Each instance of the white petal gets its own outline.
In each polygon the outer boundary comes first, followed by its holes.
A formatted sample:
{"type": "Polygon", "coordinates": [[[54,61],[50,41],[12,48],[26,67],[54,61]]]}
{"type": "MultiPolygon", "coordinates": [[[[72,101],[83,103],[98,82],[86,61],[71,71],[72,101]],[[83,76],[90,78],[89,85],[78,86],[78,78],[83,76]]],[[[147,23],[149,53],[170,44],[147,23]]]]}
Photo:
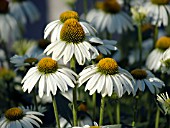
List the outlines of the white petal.
{"type": "Polygon", "coordinates": [[[23,79],[21,83],[24,83],[24,81],[34,74],[36,71],[37,73],[38,68],[37,70],[37,67],[33,67],[31,68],[30,68],[26,75],[23,79]]]}
{"type": "Polygon", "coordinates": [[[105,75],[101,75],[100,79],[98,81],[100,84],[101,85],[97,88],[97,92],[100,93],[103,89],[105,85],[106,77],[105,75]]]}
{"type": "Polygon", "coordinates": [[[41,99],[44,93],[44,90],[46,85],[45,80],[45,75],[42,75],[39,81],[39,88],[38,93],[39,91],[39,96],[41,99]]]}
{"type": "Polygon", "coordinates": [[[144,79],[144,81],[148,87],[152,94],[153,93],[154,95],[155,91],[155,88],[153,86],[148,80],[144,79]]]}
{"type": "Polygon", "coordinates": [[[107,74],[106,79],[106,87],[108,94],[108,96],[111,96],[113,92],[113,83],[109,74],[108,76],[107,74]]]}
{"type": "Polygon", "coordinates": [[[65,82],[71,87],[73,88],[74,86],[73,82],[71,80],[68,76],[64,74],[59,72],[58,75],[59,73],[62,77],[63,79],[64,77],[65,82]]]}
{"type": "Polygon", "coordinates": [[[90,90],[93,88],[94,88],[94,87],[99,79],[99,78],[101,75],[102,74],[98,73],[94,75],[93,75],[87,83],[85,88],[85,92],[87,89],[90,90]]]}
{"type": "Polygon", "coordinates": [[[75,57],[77,61],[79,64],[79,65],[83,65],[85,61],[84,62],[85,59],[81,52],[79,48],[76,44],[74,44],[75,48],[74,46],[75,50],[74,48],[75,54],[74,52],[75,56],[75,57]]]}

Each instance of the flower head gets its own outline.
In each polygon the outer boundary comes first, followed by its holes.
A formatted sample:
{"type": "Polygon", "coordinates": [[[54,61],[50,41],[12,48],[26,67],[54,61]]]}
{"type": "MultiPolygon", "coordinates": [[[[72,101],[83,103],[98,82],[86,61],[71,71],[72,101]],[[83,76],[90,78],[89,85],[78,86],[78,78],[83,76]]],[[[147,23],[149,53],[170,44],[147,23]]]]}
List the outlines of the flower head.
{"type": "Polygon", "coordinates": [[[0,17],[1,21],[0,22],[1,22],[0,29],[0,42],[3,42],[8,43],[10,40],[10,42],[14,41],[19,38],[20,38],[21,35],[19,34],[21,34],[17,23],[15,18],[9,14],[9,10],[10,10],[8,5],[9,3],[9,1],[5,0],[0,0],[0,17]]]}
{"type": "Polygon", "coordinates": [[[146,65],[148,69],[152,70],[157,71],[160,69],[162,57],[163,57],[163,53],[166,52],[164,51],[170,47],[170,37],[162,36],[164,37],[160,37],[157,41],[155,47],[155,49],[151,51],[151,52],[148,56],[146,61],[146,65]]]}
{"type": "Polygon", "coordinates": [[[147,86],[150,91],[150,92],[154,94],[158,92],[158,89],[163,87],[164,86],[165,86],[163,82],[164,81],[162,81],[154,76],[150,71],[142,69],[135,69],[131,71],[131,74],[135,80],[134,87],[135,95],[138,89],[141,91],[144,91],[145,90],[145,86],[147,86]]]}
{"type": "Polygon", "coordinates": [[[60,38],[56,41],[50,44],[44,51],[47,55],[50,55],[52,52],[52,58],[58,61],[59,59],[63,57],[63,61],[65,65],[68,61],[70,61],[74,54],[79,65],[83,65],[85,63],[86,57],[88,61],[98,56],[99,54],[95,47],[92,46],[89,42],[93,40],[95,44],[100,44],[104,43],[100,40],[94,40],[94,38],[97,39],[97,37],[94,37],[92,38],[88,36],[86,36],[82,27],[79,22],[75,19],[70,19],[66,20],[60,32],[60,38]]]}
{"type": "Polygon", "coordinates": [[[26,54],[23,56],[14,55],[14,56],[10,58],[10,62],[14,64],[14,66],[18,68],[21,67],[25,66],[26,67],[30,67],[35,66],[42,57],[44,57],[44,55],[28,55],[26,54]]]}
{"type": "Polygon", "coordinates": [[[161,25],[166,26],[168,25],[168,19],[170,12],[170,7],[169,3],[170,1],[168,0],[151,0],[147,1],[144,5],[144,7],[148,13],[148,15],[151,19],[152,21],[150,22],[154,25],[161,26],[161,25]]]}
{"type": "Polygon", "coordinates": [[[164,37],[161,37],[157,40],[156,45],[155,47],[159,49],[164,51],[170,47],[170,37],[162,36],[164,37]]]}
{"type": "Polygon", "coordinates": [[[59,89],[63,92],[68,91],[68,86],[73,87],[74,87],[74,83],[76,83],[76,78],[74,77],[77,77],[76,73],[75,73],[71,70],[59,64],[54,60],[52,58],[46,57],[44,58],[43,58],[39,61],[37,66],[30,68],[26,75],[23,79],[21,83],[23,83],[23,88],[22,86],[24,93],[27,89],[29,94],[30,93],[35,85],[37,84],[39,88],[39,94],[40,98],[42,97],[44,93],[46,93],[48,97],[49,96],[51,92],[54,96],[56,93],[58,88],[59,89]]]}
{"type": "Polygon", "coordinates": [[[88,90],[90,91],[90,95],[91,95],[96,91],[102,95],[104,98],[106,95],[111,96],[114,90],[118,95],[120,97],[127,91],[129,94],[134,91],[132,90],[134,89],[132,84],[133,82],[133,78],[129,72],[119,67],[117,63],[114,59],[110,58],[104,58],[100,60],[98,64],[89,66],[90,67],[86,67],[79,75],[80,76],[78,82],[79,80],[79,86],[80,86],[87,81],[88,81],[85,88],[85,91],[88,90]]]}
{"type": "Polygon", "coordinates": [[[4,117],[1,118],[0,123],[0,127],[4,128],[6,127],[11,128],[15,128],[28,127],[33,128],[34,125],[38,127],[39,128],[40,128],[40,124],[39,126],[38,122],[41,123],[43,122],[36,116],[42,116],[44,115],[39,112],[33,111],[28,110],[30,109],[26,109],[23,107],[14,107],[9,109],[5,112],[4,117]]]}
{"type": "Polygon", "coordinates": [[[85,38],[85,34],[83,29],[79,23],[76,19],[70,19],[66,21],[65,22],[61,30],[60,34],[60,38],[62,41],[66,41],[68,43],[77,43],[82,42],[85,38]]]}
{"type": "Polygon", "coordinates": [[[170,74],[170,48],[168,48],[163,54],[163,56],[161,62],[161,69],[162,73],[165,73],[170,74]]]}
{"type": "Polygon", "coordinates": [[[158,104],[159,104],[161,109],[165,115],[168,114],[170,114],[170,100],[169,96],[167,92],[159,94],[157,94],[157,98],[158,104]]]}
{"type": "Polygon", "coordinates": [[[79,21],[79,16],[77,12],[73,11],[66,11],[60,14],[60,21],[64,23],[66,20],[70,19],[74,19],[78,21],[79,21]]]}
{"type": "Polygon", "coordinates": [[[96,4],[96,9],[91,9],[87,15],[87,20],[92,23],[92,24],[98,31],[102,32],[106,30],[107,31],[110,33],[114,33],[116,32],[121,34],[123,31],[127,31],[128,29],[133,30],[132,20],[131,19],[128,14],[126,14],[123,10],[122,12],[121,6],[119,2],[119,0],[105,0],[102,2],[100,2],[96,4]]]}
{"type": "Polygon", "coordinates": [[[90,24],[84,21],[80,20],[78,13],[74,11],[66,11],[60,14],[60,19],[58,20],[53,21],[47,25],[44,31],[44,38],[47,38],[50,34],[51,38],[51,42],[53,42],[60,39],[61,30],[64,24],[67,22],[67,24],[68,24],[67,20],[72,19],[76,20],[82,28],[83,29],[83,33],[86,33],[84,34],[95,36],[97,32],[96,31],[90,24]]]}
{"type": "Polygon", "coordinates": [[[116,13],[120,12],[121,8],[121,6],[117,0],[104,0],[104,2],[97,2],[96,5],[97,8],[106,11],[104,12],[112,13],[116,13]]]}

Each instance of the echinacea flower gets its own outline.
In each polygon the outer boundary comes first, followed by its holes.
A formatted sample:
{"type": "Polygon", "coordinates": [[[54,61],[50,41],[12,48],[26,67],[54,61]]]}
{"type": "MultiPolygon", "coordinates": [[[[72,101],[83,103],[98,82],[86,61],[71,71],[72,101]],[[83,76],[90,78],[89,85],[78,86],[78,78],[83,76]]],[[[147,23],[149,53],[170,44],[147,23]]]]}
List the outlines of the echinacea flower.
{"type": "Polygon", "coordinates": [[[106,30],[110,33],[112,33],[117,32],[121,34],[123,31],[127,31],[128,29],[132,30],[134,29],[132,23],[131,17],[123,11],[121,10],[121,6],[119,2],[119,0],[104,0],[104,2],[101,2],[97,3],[97,9],[92,9],[87,15],[87,19],[95,28],[101,32],[104,32],[102,31],[106,30]]]}
{"type": "Polygon", "coordinates": [[[44,51],[44,53],[46,53],[48,55],[52,54],[52,58],[56,60],[57,61],[63,57],[63,63],[66,64],[67,64],[68,60],[69,62],[73,56],[74,55],[79,65],[83,65],[84,64],[86,59],[90,61],[92,59],[98,56],[99,54],[96,48],[91,45],[90,41],[97,44],[102,44],[103,42],[96,37],[92,37],[86,36],[82,26],[80,24],[76,19],[69,19],[67,20],[66,20],[62,27],[60,34],[60,38],[57,41],[53,42],[49,45],[47,47],[44,51]]]}
{"type": "Polygon", "coordinates": [[[162,26],[160,25],[167,26],[168,24],[168,18],[170,14],[170,1],[168,0],[147,0],[149,1],[145,2],[144,7],[148,13],[148,16],[152,18],[152,24],[155,25],[162,26]]]}
{"type": "Polygon", "coordinates": [[[38,85],[39,90],[38,91],[40,98],[45,94],[46,92],[47,96],[49,96],[51,92],[54,96],[55,95],[58,89],[63,92],[67,91],[68,90],[68,86],[73,87],[74,87],[74,83],[76,83],[76,78],[74,77],[77,77],[76,73],[62,65],[58,64],[57,61],[53,60],[52,58],[47,57],[43,58],[39,61],[37,66],[30,68],[29,70],[21,82],[23,84],[22,88],[24,92],[25,92],[27,89],[29,94],[37,83],[38,85]]]}
{"type": "Polygon", "coordinates": [[[134,82],[132,75],[127,71],[119,67],[117,63],[114,59],[110,58],[104,58],[100,60],[98,64],[89,66],[82,70],[84,71],[80,72],[78,81],[80,87],[83,83],[87,82],[87,83],[85,87],[85,91],[88,90],[90,91],[90,95],[97,91],[99,93],[104,97],[107,95],[110,96],[112,95],[113,91],[117,93],[119,97],[123,97],[121,96],[127,91],[129,94],[134,91],[134,88],[132,83],[134,82]]]}
{"type": "Polygon", "coordinates": [[[96,31],[90,24],[85,21],[81,20],[80,19],[78,13],[74,11],[68,11],[61,13],[60,18],[61,19],[53,21],[47,25],[44,31],[44,36],[45,40],[50,34],[51,38],[51,42],[53,42],[57,40],[61,40],[60,39],[61,30],[65,22],[69,19],[74,19],[79,23],[83,30],[83,33],[90,35],[95,36],[97,32],[96,31]]]}
{"type": "Polygon", "coordinates": [[[165,73],[170,74],[170,48],[169,48],[164,52],[161,62],[161,69],[162,73],[165,73]]]}
{"type": "Polygon", "coordinates": [[[37,54],[29,55],[25,54],[24,56],[14,55],[14,56],[10,58],[10,61],[13,65],[14,63],[14,66],[18,68],[24,66],[30,66],[28,67],[35,66],[37,64],[40,59],[44,57],[44,55],[40,54],[42,55],[35,55],[37,54]]]}
{"type": "Polygon", "coordinates": [[[165,86],[164,82],[154,76],[150,71],[142,69],[135,69],[131,71],[131,74],[135,80],[134,87],[134,94],[136,95],[137,90],[139,89],[141,91],[145,91],[145,86],[147,86],[151,93],[154,94],[158,93],[159,89],[163,87],[164,86],[165,86]]]}
{"type": "Polygon", "coordinates": [[[170,100],[169,96],[167,92],[159,94],[157,94],[157,100],[159,105],[161,109],[165,115],[170,114],[170,100]]]}
{"type": "Polygon", "coordinates": [[[25,25],[28,21],[32,23],[36,21],[40,18],[40,14],[36,6],[29,0],[11,0],[11,2],[9,4],[10,12],[18,21],[19,23],[20,21],[21,25],[25,25]]]}
{"type": "Polygon", "coordinates": [[[168,49],[170,46],[170,37],[164,36],[163,36],[159,38],[156,43],[155,47],[148,56],[146,60],[146,66],[149,70],[153,70],[155,72],[159,70],[161,65],[161,60],[163,56],[163,54],[167,48],[168,49]]]}
{"type": "Polygon", "coordinates": [[[45,115],[39,112],[33,111],[32,111],[28,109],[26,109],[23,107],[14,107],[9,109],[5,112],[4,117],[1,118],[0,123],[0,127],[3,128],[33,128],[35,126],[39,128],[40,128],[39,122],[40,123],[42,124],[42,122],[39,117],[36,116],[43,116],[45,115]]]}
{"type": "Polygon", "coordinates": [[[16,39],[20,38],[20,33],[21,35],[16,19],[14,17],[13,18],[9,12],[9,10],[8,6],[9,2],[6,0],[1,0],[0,3],[0,41],[5,41],[3,42],[9,43],[10,40],[11,42],[16,40],[16,39]]]}

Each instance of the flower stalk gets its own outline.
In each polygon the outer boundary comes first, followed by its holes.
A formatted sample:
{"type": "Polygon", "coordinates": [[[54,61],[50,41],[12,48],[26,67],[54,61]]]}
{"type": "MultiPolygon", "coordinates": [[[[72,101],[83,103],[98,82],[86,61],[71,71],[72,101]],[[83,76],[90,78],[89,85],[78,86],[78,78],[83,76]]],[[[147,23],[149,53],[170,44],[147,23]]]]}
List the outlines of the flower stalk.
{"type": "Polygon", "coordinates": [[[156,115],[155,122],[155,128],[159,128],[159,124],[160,112],[159,108],[157,107],[156,115]]]}
{"type": "Polygon", "coordinates": [[[137,111],[138,107],[137,109],[139,96],[137,95],[136,95],[134,100],[135,104],[134,107],[134,111],[133,118],[132,127],[134,127],[136,122],[137,116],[137,111]]]}
{"type": "Polygon", "coordinates": [[[96,118],[96,93],[94,93],[92,97],[93,107],[93,120],[97,119],[96,118]]]}
{"type": "Polygon", "coordinates": [[[51,93],[52,100],[53,104],[54,112],[57,125],[57,128],[60,128],[60,124],[59,117],[58,113],[57,106],[55,98],[55,96],[51,93]]]}
{"type": "Polygon", "coordinates": [[[158,25],[156,24],[154,28],[154,32],[153,41],[153,45],[154,47],[158,38],[158,25]]]}
{"type": "Polygon", "coordinates": [[[100,112],[99,122],[99,126],[102,126],[103,122],[104,109],[105,103],[105,97],[102,97],[101,99],[100,112]]]}
{"type": "MultiPolygon", "coordinates": [[[[72,111],[73,115],[73,126],[77,126],[78,125],[77,118],[77,85],[76,83],[74,88],[73,89],[73,93],[72,91],[73,95],[73,107],[72,111]]],[[[74,56],[71,60],[70,66],[72,70],[76,72],[76,67],[75,66],[76,62],[75,64],[75,60],[74,56]]]]}
{"type": "Polygon", "coordinates": [[[138,26],[138,41],[139,55],[139,67],[143,66],[142,65],[142,36],[141,23],[139,23],[138,26]]]}
{"type": "Polygon", "coordinates": [[[120,124],[120,104],[119,100],[116,104],[116,123],[119,124],[120,124]]]}

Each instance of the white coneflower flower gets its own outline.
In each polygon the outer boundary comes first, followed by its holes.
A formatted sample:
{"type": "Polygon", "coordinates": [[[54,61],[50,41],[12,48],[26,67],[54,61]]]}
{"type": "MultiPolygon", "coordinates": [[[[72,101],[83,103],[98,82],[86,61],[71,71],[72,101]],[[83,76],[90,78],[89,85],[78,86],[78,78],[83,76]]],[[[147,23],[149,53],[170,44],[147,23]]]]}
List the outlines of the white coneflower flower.
{"type": "Polygon", "coordinates": [[[159,94],[157,94],[157,100],[161,108],[162,109],[164,114],[167,115],[165,114],[170,114],[170,100],[169,96],[167,92],[159,94]]]}
{"type": "Polygon", "coordinates": [[[51,58],[47,57],[46,57],[44,58],[43,58],[39,61],[37,66],[35,67],[30,68],[29,70],[23,79],[21,83],[24,83],[22,87],[24,92],[25,92],[27,89],[29,94],[37,83],[39,88],[39,93],[40,99],[46,92],[47,96],[49,96],[51,92],[54,96],[59,88],[62,92],[68,91],[68,86],[73,87],[74,87],[74,83],[76,83],[76,78],[74,77],[77,77],[76,73],[75,73],[71,70],[63,66],[58,64],[56,61],[51,58]]]}
{"type": "Polygon", "coordinates": [[[40,18],[40,14],[36,6],[29,0],[11,0],[11,2],[9,4],[10,12],[18,21],[19,22],[23,25],[24,25],[27,23],[27,19],[28,20],[32,23],[36,21],[40,18]]]}
{"type": "Polygon", "coordinates": [[[8,43],[10,40],[11,42],[17,40],[15,39],[20,38],[21,33],[20,32],[16,19],[9,14],[9,10],[8,6],[9,2],[6,0],[1,0],[0,3],[0,41],[3,41],[8,43]]]}
{"type": "Polygon", "coordinates": [[[79,74],[79,79],[78,81],[80,86],[87,81],[88,81],[85,88],[85,91],[88,90],[90,91],[90,95],[91,95],[96,91],[102,95],[104,98],[106,95],[111,96],[113,92],[114,90],[120,98],[122,96],[126,90],[129,94],[134,91],[134,88],[132,82],[134,82],[133,78],[129,72],[119,67],[117,63],[114,59],[110,58],[104,58],[100,60],[98,64],[87,67],[79,74]]]}
{"type": "Polygon", "coordinates": [[[4,117],[1,118],[0,123],[0,127],[3,128],[33,128],[35,126],[39,128],[40,128],[39,122],[40,123],[42,124],[42,121],[36,116],[43,116],[45,115],[39,112],[33,111],[32,111],[28,109],[26,109],[23,107],[15,107],[8,109],[5,113],[4,117]]]}
{"type": "Polygon", "coordinates": [[[162,73],[165,73],[170,74],[170,48],[169,48],[164,52],[161,62],[161,69],[162,73]]]}
{"type": "Polygon", "coordinates": [[[14,66],[18,68],[24,66],[35,66],[35,64],[37,64],[40,59],[44,57],[44,55],[34,55],[36,54],[32,55],[29,55],[25,54],[24,56],[14,55],[14,56],[10,58],[10,62],[13,64],[14,64],[14,66]]]}
{"type": "Polygon", "coordinates": [[[156,43],[155,49],[152,50],[150,54],[149,54],[147,58],[146,63],[147,68],[154,71],[155,72],[159,70],[161,65],[161,60],[163,56],[163,54],[167,48],[168,49],[170,46],[170,37],[163,36],[159,38],[156,43]]]}
{"type": "Polygon", "coordinates": [[[162,26],[160,25],[167,26],[168,24],[168,18],[170,14],[170,0],[148,0],[145,4],[144,6],[146,10],[147,12],[148,10],[148,16],[152,18],[152,24],[155,25],[162,26]]]}
{"type": "Polygon", "coordinates": [[[60,32],[65,22],[69,19],[73,19],[77,20],[83,29],[83,32],[86,34],[90,35],[95,36],[97,32],[96,31],[90,24],[85,21],[80,20],[79,17],[78,13],[74,11],[65,11],[67,12],[63,12],[60,16],[60,19],[58,20],[53,21],[47,25],[44,31],[44,38],[47,38],[50,34],[51,38],[51,42],[53,42],[60,39],[60,32]]]}
{"type": "Polygon", "coordinates": [[[159,89],[163,87],[164,86],[165,86],[164,82],[154,76],[150,71],[142,69],[135,69],[131,71],[131,75],[133,76],[135,80],[134,87],[134,93],[135,95],[138,89],[141,91],[145,91],[145,86],[147,86],[151,93],[155,94],[158,93],[159,89]]]}
{"type": "Polygon", "coordinates": [[[74,55],[79,65],[83,65],[84,64],[86,59],[89,60],[90,60],[98,56],[99,54],[96,48],[92,46],[89,42],[91,41],[94,43],[98,44],[102,44],[103,43],[102,40],[98,40],[98,38],[96,37],[92,37],[86,36],[84,31],[82,27],[79,22],[75,19],[67,19],[62,27],[60,34],[60,38],[56,41],[51,43],[44,51],[47,55],[50,55],[52,52],[52,58],[58,61],[59,59],[63,57],[63,63],[66,64],[73,56],[74,55]]]}
{"type": "Polygon", "coordinates": [[[93,26],[95,26],[95,28],[101,32],[105,30],[106,30],[110,33],[119,32],[117,33],[122,33],[123,31],[127,31],[128,29],[132,30],[134,29],[132,23],[131,17],[127,14],[121,10],[121,6],[117,0],[104,0],[104,2],[101,2],[97,3],[97,9],[92,9],[87,15],[87,20],[92,23],[93,26]]]}

